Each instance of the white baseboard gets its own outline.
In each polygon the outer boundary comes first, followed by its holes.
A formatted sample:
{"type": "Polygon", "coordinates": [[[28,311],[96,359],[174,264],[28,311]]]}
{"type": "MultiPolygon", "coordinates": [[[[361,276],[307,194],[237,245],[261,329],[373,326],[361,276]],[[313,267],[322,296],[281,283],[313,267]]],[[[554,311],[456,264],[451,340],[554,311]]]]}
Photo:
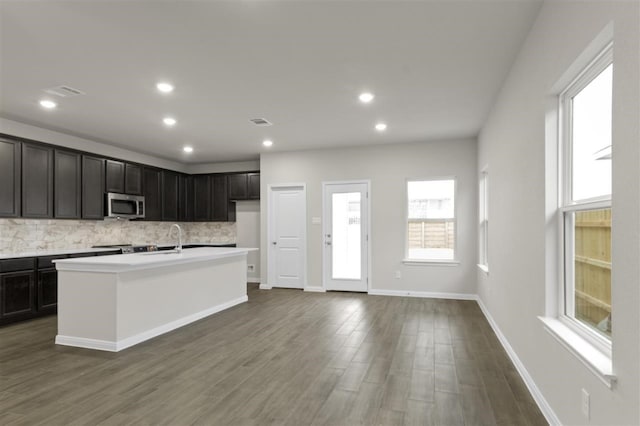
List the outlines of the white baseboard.
{"type": "Polygon", "coordinates": [[[476,296],[477,302],[490,325],[513,363],[535,401],[550,425],[560,425],[562,424],[553,410],[546,400],[514,350],[509,343],[506,337],[501,331],[493,318],[481,299],[476,296]]]}
{"type": "Polygon", "coordinates": [[[316,292],[323,293],[327,291],[322,287],[318,286],[317,286],[308,286],[304,288],[304,291],[309,292],[316,292]]]}
{"type": "Polygon", "coordinates": [[[225,303],[220,304],[204,310],[181,318],[119,341],[106,341],[79,337],[56,335],[55,343],[61,345],[115,352],[117,352],[176,329],[216,313],[230,308],[234,306],[248,301],[248,296],[245,295],[225,303]]]}
{"type": "Polygon", "coordinates": [[[248,277],[247,280],[248,283],[260,283],[260,277],[248,277]]]}
{"type": "Polygon", "coordinates": [[[392,296],[406,297],[427,298],[449,299],[462,300],[476,300],[477,298],[476,294],[456,293],[432,292],[411,291],[395,290],[370,289],[367,293],[371,295],[392,296]]]}
{"type": "Polygon", "coordinates": [[[267,284],[262,284],[262,282],[259,286],[259,289],[265,290],[269,290],[273,288],[271,286],[267,284]]]}

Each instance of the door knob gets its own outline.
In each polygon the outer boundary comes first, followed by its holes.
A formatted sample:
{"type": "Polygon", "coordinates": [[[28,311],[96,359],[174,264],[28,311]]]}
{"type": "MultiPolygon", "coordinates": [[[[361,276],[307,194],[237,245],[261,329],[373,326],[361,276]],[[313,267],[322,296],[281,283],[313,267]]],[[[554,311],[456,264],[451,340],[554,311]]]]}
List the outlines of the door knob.
{"type": "Polygon", "coordinates": [[[277,245],[277,243],[278,242],[274,241],[273,240],[272,245],[276,246],[274,245],[277,245]]]}

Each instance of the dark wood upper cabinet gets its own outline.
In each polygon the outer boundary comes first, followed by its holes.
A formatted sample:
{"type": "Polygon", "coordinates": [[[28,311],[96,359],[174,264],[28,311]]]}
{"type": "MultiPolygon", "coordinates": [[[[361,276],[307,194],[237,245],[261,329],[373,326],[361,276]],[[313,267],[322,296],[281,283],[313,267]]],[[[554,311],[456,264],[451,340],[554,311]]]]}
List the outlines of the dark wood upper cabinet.
{"type": "Polygon", "coordinates": [[[87,219],[103,219],[105,211],[104,207],[105,169],[105,159],[82,155],[82,218],[87,219]]]}
{"type": "Polygon", "coordinates": [[[145,220],[152,221],[158,221],[162,220],[162,171],[159,169],[145,167],[143,171],[145,206],[146,210],[145,215],[145,220]]]}
{"type": "Polygon", "coordinates": [[[21,142],[0,139],[0,217],[19,217],[21,214],[21,142]]]}
{"type": "Polygon", "coordinates": [[[106,173],[105,192],[125,193],[125,163],[123,162],[112,160],[106,160],[106,173]]]}
{"type": "Polygon", "coordinates": [[[179,196],[178,209],[178,221],[193,221],[193,177],[188,175],[179,175],[179,185],[178,192],[179,196]]]}
{"type": "Polygon", "coordinates": [[[256,199],[260,199],[260,173],[247,173],[247,183],[248,191],[247,198],[251,200],[256,199]]]}
{"type": "Polygon", "coordinates": [[[55,150],[54,155],[54,217],[65,219],[77,219],[81,217],[81,155],[77,153],[55,150]]]}
{"type": "Polygon", "coordinates": [[[194,221],[207,221],[211,220],[211,192],[210,179],[208,175],[195,175],[193,178],[193,188],[194,196],[193,211],[194,221]]]}
{"type": "Polygon", "coordinates": [[[173,171],[162,170],[162,220],[167,221],[178,221],[179,188],[179,175],[173,171]]]}
{"type": "Polygon", "coordinates": [[[42,146],[23,143],[22,152],[22,217],[31,218],[53,218],[53,181],[54,161],[53,149],[42,146]]]}
{"type": "Polygon", "coordinates": [[[214,175],[211,175],[211,221],[228,221],[229,202],[227,188],[228,190],[227,175],[222,174],[218,174],[214,175]]]}
{"type": "Polygon", "coordinates": [[[134,164],[126,163],[125,166],[125,188],[124,193],[132,195],[142,195],[143,191],[142,182],[143,182],[142,175],[142,167],[134,164]]]}
{"type": "Polygon", "coordinates": [[[237,174],[228,174],[228,196],[229,200],[246,200],[248,195],[247,180],[247,173],[241,173],[237,174]]]}

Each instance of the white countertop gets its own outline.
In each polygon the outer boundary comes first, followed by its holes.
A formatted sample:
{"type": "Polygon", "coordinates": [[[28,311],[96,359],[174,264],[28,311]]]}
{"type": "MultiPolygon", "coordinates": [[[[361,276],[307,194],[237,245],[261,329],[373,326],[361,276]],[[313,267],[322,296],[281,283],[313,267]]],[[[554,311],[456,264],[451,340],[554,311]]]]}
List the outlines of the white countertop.
{"type": "MultiPolygon", "coordinates": [[[[30,257],[50,256],[83,253],[93,253],[114,251],[118,249],[115,247],[113,248],[87,248],[65,249],[35,250],[36,251],[14,252],[15,253],[8,252],[0,253],[0,260],[6,259],[30,257]]],[[[195,243],[185,242],[182,246],[202,246],[215,245],[236,244],[234,243],[221,243],[217,242],[203,243],[195,243]]],[[[158,244],[157,247],[172,247],[176,244],[158,244]]],[[[145,244],[133,244],[136,245],[147,245],[145,244]]]]}
{"type": "Polygon", "coordinates": [[[169,251],[150,252],[107,256],[63,259],[55,260],[56,269],[60,271],[67,271],[113,273],[147,269],[151,269],[173,265],[210,261],[230,257],[246,255],[249,251],[259,250],[255,248],[209,247],[185,249],[180,253],[169,251]]]}
{"type": "Polygon", "coordinates": [[[76,249],[62,249],[42,250],[30,251],[26,252],[6,253],[0,253],[0,260],[16,258],[33,257],[49,256],[82,253],[86,253],[107,252],[117,250],[116,248],[80,248],[76,249]]]}

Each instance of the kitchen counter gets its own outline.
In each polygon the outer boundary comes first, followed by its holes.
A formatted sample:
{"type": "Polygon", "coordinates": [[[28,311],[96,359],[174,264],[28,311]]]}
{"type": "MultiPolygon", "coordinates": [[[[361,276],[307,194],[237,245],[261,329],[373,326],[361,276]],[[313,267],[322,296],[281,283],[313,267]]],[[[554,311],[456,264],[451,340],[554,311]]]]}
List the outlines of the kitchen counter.
{"type": "Polygon", "coordinates": [[[70,259],[60,259],[55,261],[58,272],[58,333],[56,337],[56,344],[116,352],[247,301],[247,252],[258,249],[219,247],[204,247],[185,250],[181,253],[169,252],[152,252],[70,259]]]}
{"type": "Polygon", "coordinates": [[[165,251],[147,252],[106,256],[53,260],[58,271],[101,272],[122,272],[155,268],[181,264],[194,263],[210,260],[214,260],[241,255],[245,255],[250,251],[254,251],[258,248],[203,247],[198,248],[185,249],[180,253],[172,251],[165,251]]]}
{"type": "MultiPolygon", "coordinates": [[[[6,252],[0,253],[0,260],[7,259],[29,257],[51,256],[60,255],[82,253],[93,253],[108,252],[116,250],[116,248],[78,248],[74,249],[62,249],[40,250],[20,252],[6,252]]],[[[183,246],[221,246],[219,247],[227,246],[235,243],[183,243],[183,246]]],[[[162,248],[175,247],[175,244],[158,244],[157,247],[162,248]]]]}

